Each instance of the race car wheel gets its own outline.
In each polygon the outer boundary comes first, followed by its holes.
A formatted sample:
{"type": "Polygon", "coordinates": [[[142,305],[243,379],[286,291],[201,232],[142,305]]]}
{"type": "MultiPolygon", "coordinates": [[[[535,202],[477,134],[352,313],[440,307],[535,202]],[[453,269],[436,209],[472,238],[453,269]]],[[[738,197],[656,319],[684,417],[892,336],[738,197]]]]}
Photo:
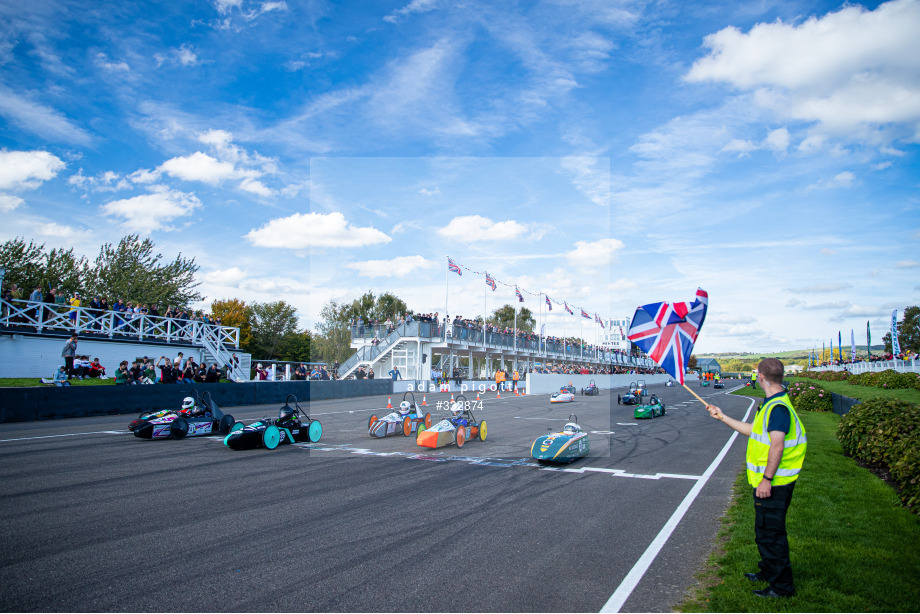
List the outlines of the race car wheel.
{"type": "Polygon", "coordinates": [[[224,415],[221,419],[219,423],[219,433],[223,435],[229,434],[230,430],[234,425],[235,421],[232,415],[224,415]]]}
{"type": "Polygon", "coordinates": [[[417,426],[417,429],[416,434],[420,434],[426,430],[426,427],[424,422],[419,422],[417,426]]]}
{"type": "Polygon", "coordinates": [[[241,422],[235,422],[231,427],[228,434],[231,434],[238,431],[242,430],[244,428],[244,424],[241,422]]]}
{"type": "Polygon", "coordinates": [[[402,428],[403,432],[406,437],[409,437],[413,432],[411,419],[409,417],[405,417],[403,421],[402,428]]]}
{"type": "Polygon", "coordinates": [[[263,432],[263,445],[268,449],[274,449],[280,444],[280,431],[278,427],[274,425],[269,425],[263,432]]]}
{"type": "Polygon", "coordinates": [[[183,439],[188,434],[189,426],[187,420],[184,418],[178,417],[170,423],[170,434],[173,439],[183,439]]]}
{"type": "Polygon", "coordinates": [[[465,434],[465,428],[461,426],[455,430],[455,442],[458,448],[462,448],[464,444],[466,439],[465,434]]]}
{"type": "Polygon", "coordinates": [[[481,441],[485,441],[487,434],[487,424],[484,419],[479,426],[479,437],[481,441]]]}
{"type": "Polygon", "coordinates": [[[322,435],[322,427],[321,423],[317,420],[312,420],[309,425],[308,430],[308,437],[311,442],[318,442],[322,435]]]}
{"type": "Polygon", "coordinates": [[[427,429],[431,427],[432,417],[431,419],[431,414],[426,412],[424,419],[424,428],[427,429]]]}
{"type": "Polygon", "coordinates": [[[378,417],[374,414],[370,417],[368,425],[369,431],[373,426],[378,420],[378,417]]]}

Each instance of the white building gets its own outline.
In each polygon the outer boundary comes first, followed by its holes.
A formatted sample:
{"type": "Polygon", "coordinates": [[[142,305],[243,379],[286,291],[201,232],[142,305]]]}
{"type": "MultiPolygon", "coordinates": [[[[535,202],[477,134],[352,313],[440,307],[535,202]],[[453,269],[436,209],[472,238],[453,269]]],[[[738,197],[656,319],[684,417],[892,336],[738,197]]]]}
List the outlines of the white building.
{"type": "Polygon", "coordinates": [[[631,321],[629,317],[605,320],[604,324],[605,330],[602,341],[602,345],[609,349],[614,349],[626,353],[630,352],[632,345],[630,341],[626,338],[626,334],[629,328],[631,321]]]}

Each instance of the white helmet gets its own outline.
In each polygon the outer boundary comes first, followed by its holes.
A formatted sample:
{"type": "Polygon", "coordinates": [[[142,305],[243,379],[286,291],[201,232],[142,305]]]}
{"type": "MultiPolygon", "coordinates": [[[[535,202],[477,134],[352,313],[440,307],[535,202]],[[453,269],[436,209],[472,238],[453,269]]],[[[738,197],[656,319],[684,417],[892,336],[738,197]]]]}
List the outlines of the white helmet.
{"type": "Polygon", "coordinates": [[[404,414],[409,413],[411,409],[411,404],[407,401],[402,401],[399,406],[399,411],[404,414]]]}
{"type": "Polygon", "coordinates": [[[459,402],[455,402],[450,408],[451,413],[455,416],[458,416],[462,414],[464,408],[463,403],[459,402]]]}
{"type": "Polygon", "coordinates": [[[191,397],[184,397],[182,404],[182,411],[193,409],[195,406],[195,400],[191,397]]]}
{"type": "Polygon", "coordinates": [[[577,433],[582,431],[581,427],[576,423],[568,422],[564,427],[563,432],[572,434],[577,433]]]}

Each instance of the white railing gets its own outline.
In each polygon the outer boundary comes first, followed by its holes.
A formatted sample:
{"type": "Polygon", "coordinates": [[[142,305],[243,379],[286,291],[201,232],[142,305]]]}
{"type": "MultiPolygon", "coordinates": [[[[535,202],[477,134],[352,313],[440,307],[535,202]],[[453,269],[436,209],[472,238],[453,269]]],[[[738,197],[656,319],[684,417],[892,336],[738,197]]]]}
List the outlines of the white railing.
{"type": "Polygon", "coordinates": [[[39,333],[50,331],[75,332],[80,333],[88,332],[113,338],[117,335],[142,340],[164,341],[168,343],[180,342],[203,346],[202,339],[207,336],[215,348],[226,353],[225,347],[239,348],[239,328],[219,326],[198,321],[113,311],[101,311],[82,306],[74,308],[64,305],[26,301],[10,301],[0,300],[0,327],[28,327],[39,333]]]}
{"type": "Polygon", "coordinates": [[[841,371],[845,370],[853,374],[859,374],[869,372],[879,372],[887,370],[892,370],[900,372],[915,372],[920,373],[920,364],[917,364],[916,358],[909,361],[901,360],[877,361],[850,363],[839,365],[831,365],[813,368],[814,371],[841,371]]]}

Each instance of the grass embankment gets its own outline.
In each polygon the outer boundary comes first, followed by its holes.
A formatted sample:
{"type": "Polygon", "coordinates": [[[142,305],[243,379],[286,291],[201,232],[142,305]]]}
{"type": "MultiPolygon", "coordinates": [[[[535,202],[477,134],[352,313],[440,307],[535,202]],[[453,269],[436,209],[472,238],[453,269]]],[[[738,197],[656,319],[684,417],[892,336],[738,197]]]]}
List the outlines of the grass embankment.
{"type": "MultiPolygon", "coordinates": [[[[764,586],[750,583],[742,575],[756,570],[759,557],[754,540],[752,495],[743,470],[739,473],[733,502],[722,521],[717,551],[712,554],[701,577],[702,587],[678,609],[690,612],[851,612],[920,611],[920,586],[915,580],[920,577],[920,519],[901,506],[894,489],[844,455],[835,435],[839,417],[829,413],[800,412],[808,436],[808,450],[803,472],[797,484],[787,520],[797,596],[786,599],[765,599],[754,596],[751,591],[764,586]]],[[[747,387],[747,396],[763,395],[747,387]]]]}
{"type": "MultiPolygon", "coordinates": [[[[866,386],[852,385],[846,382],[822,381],[798,377],[786,378],[791,384],[797,382],[805,382],[822,388],[831,392],[863,400],[880,397],[885,398],[897,399],[920,404],[920,391],[912,389],[889,389],[866,386]]],[[[731,393],[737,395],[763,398],[763,392],[761,388],[754,390],[748,385],[731,393]]]]}

